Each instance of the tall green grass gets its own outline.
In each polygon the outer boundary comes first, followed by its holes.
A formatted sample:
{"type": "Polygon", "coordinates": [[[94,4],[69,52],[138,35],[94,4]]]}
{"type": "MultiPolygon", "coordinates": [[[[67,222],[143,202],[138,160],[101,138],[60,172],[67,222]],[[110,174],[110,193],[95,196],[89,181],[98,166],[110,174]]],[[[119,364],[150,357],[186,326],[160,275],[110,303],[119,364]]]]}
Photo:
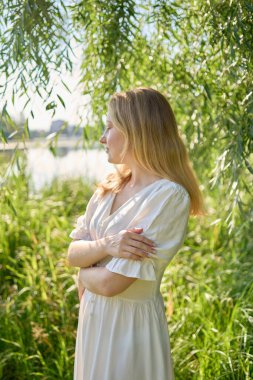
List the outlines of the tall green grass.
{"type": "MultiPolygon", "coordinates": [[[[76,268],[68,268],[66,258],[69,241],[68,236],[78,215],[84,212],[87,203],[92,193],[91,187],[80,180],[71,180],[63,182],[55,181],[38,194],[31,194],[29,190],[28,178],[22,174],[10,177],[8,185],[12,190],[11,196],[2,188],[1,198],[0,253],[1,257],[0,362],[0,378],[5,380],[50,379],[73,379],[73,373],[75,342],[79,302],[74,282],[76,268]]],[[[253,317],[252,275],[253,261],[249,222],[237,223],[239,227],[229,235],[225,225],[220,222],[212,224],[216,216],[209,216],[202,219],[191,220],[187,240],[183,248],[166,270],[162,286],[168,320],[176,378],[181,380],[200,379],[206,380],[221,379],[250,379],[253,375],[252,339],[253,331],[252,325],[253,317]]],[[[214,195],[214,203],[219,196],[214,195]]]]}
{"type": "Polygon", "coordinates": [[[190,225],[191,229],[184,247],[167,269],[163,281],[163,293],[166,302],[173,356],[175,364],[176,379],[213,379],[240,380],[253,378],[253,273],[252,240],[245,238],[241,239],[240,234],[235,233],[228,236],[225,226],[217,225],[208,227],[192,221],[190,225]]]}
{"type": "Polygon", "coordinates": [[[50,188],[46,188],[39,194],[29,195],[28,180],[23,176],[11,177],[9,185],[13,190],[11,200],[12,204],[10,209],[3,193],[1,203],[0,247],[1,263],[1,286],[0,365],[0,378],[13,380],[18,379],[72,379],[73,375],[74,344],[77,325],[78,307],[78,299],[73,278],[77,270],[67,267],[66,257],[69,240],[68,235],[73,227],[77,215],[83,212],[91,193],[90,187],[79,181],[71,181],[64,183],[54,182],[50,188]]]}

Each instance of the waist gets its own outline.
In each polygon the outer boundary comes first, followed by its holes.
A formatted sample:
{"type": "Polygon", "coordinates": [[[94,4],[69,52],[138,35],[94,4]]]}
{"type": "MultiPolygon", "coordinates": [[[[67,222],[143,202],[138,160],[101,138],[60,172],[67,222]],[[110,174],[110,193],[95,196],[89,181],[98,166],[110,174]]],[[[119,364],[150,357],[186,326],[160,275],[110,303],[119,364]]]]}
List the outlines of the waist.
{"type": "Polygon", "coordinates": [[[94,293],[90,291],[87,289],[85,289],[85,297],[88,302],[91,299],[96,300],[94,299],[100,300],[106,302],[112,302],[116,301],[120,302],[140,304],[151,303],[163,302],[163,298],[161,293],[159,292],[156,294],[143,297],[141,294],[130,294],[125,292],[125,291],[114,296],[108,297],[94,293]]]}

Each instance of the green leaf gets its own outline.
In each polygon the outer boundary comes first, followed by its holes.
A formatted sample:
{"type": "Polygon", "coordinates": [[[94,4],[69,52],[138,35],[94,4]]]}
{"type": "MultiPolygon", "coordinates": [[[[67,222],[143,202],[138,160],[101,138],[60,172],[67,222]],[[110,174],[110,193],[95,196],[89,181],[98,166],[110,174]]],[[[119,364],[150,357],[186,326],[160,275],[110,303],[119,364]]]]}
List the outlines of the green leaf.
{"type": "Polygon", "coordinates": [[[57,96],[59,99],[64,108],[66,108],[65,105],[65,104],[62,98],[58,93],[57,96]]]}
{"type": "Polygon", "coordinates": [[[30,138],[30,133],[28,123],[28,118],[27,118],[24,124],[24,128],[25,136],[28,138],[30,138]]]}
{"type": "Polygon", "coordinates": [[[61,82],[62,83],[69,93],[71,93],[71,91],[67,85],[62,79],[61,82]]]}
{"type": "Polygon", "coordinates": [[[15,215],[15,216],[19,216],[17,214],[17,212],[12,202],[9,197],[5,196],[5,200],[8,206],[15,215]]]}
{"type": "Polygon", "coordinates": [[[52,144],[51,146],[50,144],[49,149],[53,155],[55,158],[56,156],[56,150],[54,146],[52,144]]]}
{"type": "Polygon", "coordinates": [[[4,143],[8,143],[8,141],[5,133],[3,129],[1,129],[1,139],[3,142],[4,143]]]}
{"type": "Polygon", "coordinates": [[[211,100],[211,94],[210,89],[207,83],[205,83],[204,86],[204,88],[206,92],[208,99],[211,100]]]}
{"type": "Polygon", "coordinates": [[[14,106],[15,100],[15,93],[13,88],[12,93],[12,103],[14,106]]]}
{"type": "Polygon", "coordinates": [[[56,101],[51,101],[53,102],[48,103],[46,107],[46,110],[55,109],[57,106],[55,102],[56,101]]]}

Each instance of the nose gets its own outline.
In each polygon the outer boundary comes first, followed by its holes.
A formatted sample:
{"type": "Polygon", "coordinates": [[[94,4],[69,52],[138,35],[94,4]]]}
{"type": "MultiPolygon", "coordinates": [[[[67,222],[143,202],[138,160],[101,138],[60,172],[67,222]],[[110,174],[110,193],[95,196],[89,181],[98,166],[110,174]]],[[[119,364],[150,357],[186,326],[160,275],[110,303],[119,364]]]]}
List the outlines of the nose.
{"type": "Polygon", "coordinates": [[[105,142],[105,137],[106,136],[102,135],[99,140],[100,143],[104,144],[105,142]]]}
{"type": "Polygon", "coordinates": [[[101,137],[100,136],[99,142],[103,144],[106,143],[105,132],[104,132],[101,137]]]}

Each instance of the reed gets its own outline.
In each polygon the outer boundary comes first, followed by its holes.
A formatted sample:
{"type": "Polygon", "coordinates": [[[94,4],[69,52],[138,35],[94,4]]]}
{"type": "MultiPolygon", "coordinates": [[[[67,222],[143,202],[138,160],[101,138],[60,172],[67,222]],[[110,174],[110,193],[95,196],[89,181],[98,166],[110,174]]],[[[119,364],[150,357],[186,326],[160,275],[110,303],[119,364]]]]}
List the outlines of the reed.
{"type": "MultiPolygon", "coordinates": [[[[1,273],[0,286],[1,291],[0,328],[0,378],[7,380],[36,379],[73,379],[73,371],[75,342],[79,302],[74,282],[74,277],[77,270],[66,265],[67,248],[70,241],[68,236],[78,216],[85,211],[86,204],[92,193],[91,186],[81,180],[55,181],[39,193],[31,193],[29,189],[29,177],[21,173],[9,177],[8,186],[13,192],[2,191],[0,203],[1,211],[0,238],[1,273]]],[[[214,215],[201,219],[191,219],[185,244],[166,270],[161,288],[164,298],[170,334],[176,377],[183,380],[198,379],[208,380],[219,379],[251,379],[253,374],[252,361],[252,323],[253,319],[252,272],[252,260],[249,226],[246,222],[229,235],[225,223],[214,221],[214,215]]],[[[217,202],[219,198],[213,198],[212,202],[217,202]]]]}

